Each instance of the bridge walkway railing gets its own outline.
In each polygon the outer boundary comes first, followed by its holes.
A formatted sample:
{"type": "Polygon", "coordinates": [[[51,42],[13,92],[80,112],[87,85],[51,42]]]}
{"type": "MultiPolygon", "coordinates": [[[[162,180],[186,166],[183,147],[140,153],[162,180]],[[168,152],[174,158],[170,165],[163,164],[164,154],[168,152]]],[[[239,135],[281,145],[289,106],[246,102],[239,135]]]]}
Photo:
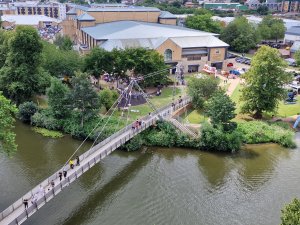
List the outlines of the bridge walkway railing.
{"type": "Polygon", "coordinates": [[[175,105],[175,107],[171,106],[171,104],[161,108],[156,112],[142,118],[142,126],[137,130],[132,130],[131,124],[112,135],[79,156],[80,160],[80,166],[75,166],[73,170],[68,165],[63,168],[67,171],[67,177],[59,181],[58,172],[62,172],[62,168],[43,181],[15,202],[2,212],[0,214],[0,225],[14,225],[23,223],[28,217],[32,215],[64,189],[84,173],[119,147],[124,144],[136,135],[154,124],[155,124],[159,117],[164,118],[171,116],[172,112],[184,106],[190,102],[190,98],[183,98],[182,102],[175,105]],[[38,197],[34,203],[30,202],[31,198],[36,194],[40,192],[40,186],[43,188],[44,192],[38,197]],[[23,199],[28,199],[28,208],[25,210],[23,203],[23,199]],[[51,181],[54,181],[55,185],[51,188],[51,181]]]}

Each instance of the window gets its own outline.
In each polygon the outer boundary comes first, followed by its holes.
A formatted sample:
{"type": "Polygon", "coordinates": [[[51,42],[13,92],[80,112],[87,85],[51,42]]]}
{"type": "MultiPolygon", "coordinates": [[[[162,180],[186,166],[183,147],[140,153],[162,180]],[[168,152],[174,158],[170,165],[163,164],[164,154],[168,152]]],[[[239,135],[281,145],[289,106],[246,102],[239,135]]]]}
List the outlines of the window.
{"type": "Polygon", "coordinates": [[[220,54],[220,50],[218,48],[215,52],[216,54],[220,54]]]}
{"type": "Polygon", "coordinates": [[[172,61],[172,50],[170,49],[166,49],[164,53],[164,61],[172,61]]]}

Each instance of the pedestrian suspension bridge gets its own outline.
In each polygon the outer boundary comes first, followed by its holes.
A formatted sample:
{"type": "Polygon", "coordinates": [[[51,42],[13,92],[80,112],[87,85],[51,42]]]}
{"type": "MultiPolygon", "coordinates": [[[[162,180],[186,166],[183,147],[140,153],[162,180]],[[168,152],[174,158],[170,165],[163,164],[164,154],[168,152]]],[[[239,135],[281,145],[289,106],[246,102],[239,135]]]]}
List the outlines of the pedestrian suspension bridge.
{"type": "MultiPolygon", "coordinates": [[[[153,105],[146,94],[142,90],[138,83],[139,79],[132,79],[127,88],[125,88],[111,108],[107,113],[108,119],[100,129],[98,123],[89,135],[95,132],[99,134],[89,150],[79,156],[80,161],[80,165],[76,165],[72,170],[68,164],[69,160],[72,159],[83,144],[89,137],[86,138],[67,161],[65,165],[56,172],[43,181],[15,202],[2,212],[0,214],[0,225],[14,225],[23,223],[29,217],[38,211],[43,206],[92,167],[114,151],[115,150],[141,132],[153,125],[159,120],[167,120],[171,122],[179,129],[192,137],[196,137],[195,133],[174,119],[172,119],[172,114],[177,110],[187,106],[190,102],[189,97],[184,97],[177,101],[158,109],[153,105]],[[137,129],[133,129],[132,122],[128,124],[128,117],[131,97],[131,93],[133,89],[140,91],[153,111],[148,115],[140,119],[141,124],[137,129]],[[118,108],[118,105],[126,95],[127,114],[127,122],[125,127],[97,144],[97,140],[107,125],[111,117],[118,108]],[[59,172],[67,171],[67,176],[59,179],[59,172]],[[24,199],[28,200],[28,206],[25,210],[24,199]]],[[[148,75],[151,76],[161,74],[161,71],[148,75]]],[[[125,119],[120,117],[120,119],[125,119]]]]}

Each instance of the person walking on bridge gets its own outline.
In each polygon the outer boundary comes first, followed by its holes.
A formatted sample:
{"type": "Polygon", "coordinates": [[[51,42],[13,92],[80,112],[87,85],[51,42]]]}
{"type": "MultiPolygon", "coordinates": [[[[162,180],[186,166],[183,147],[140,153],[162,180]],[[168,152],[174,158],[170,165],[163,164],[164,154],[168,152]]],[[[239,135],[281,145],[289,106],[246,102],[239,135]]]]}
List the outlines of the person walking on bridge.
{"type": "Polygon", "coordinates": [[[68,177],[67,176],[67,171],[65,170],[64,169],[63,174],[64,178],[68,177]]]}
{"type": "Polygon", "coordinates": [[[24,199],[23,202],[25,209],[29,208],[28,207],[28,199],[24,199]]]}
{"type": "Polygon", "coordinates": [[[76,156],[76,166],[80,166],[80,161],[79,156],[76,156]]]}
{"type": "Polygon", "coordinates": [[[73,160],[70,160],[69,163],[71,169],[75,168],[74,167],[74,163],[73,160]]]}
{"type": "Polygon", "coordinates": [[[59,172],[59,178],[61,182],[62,179],[62,172],[59,172]]]}

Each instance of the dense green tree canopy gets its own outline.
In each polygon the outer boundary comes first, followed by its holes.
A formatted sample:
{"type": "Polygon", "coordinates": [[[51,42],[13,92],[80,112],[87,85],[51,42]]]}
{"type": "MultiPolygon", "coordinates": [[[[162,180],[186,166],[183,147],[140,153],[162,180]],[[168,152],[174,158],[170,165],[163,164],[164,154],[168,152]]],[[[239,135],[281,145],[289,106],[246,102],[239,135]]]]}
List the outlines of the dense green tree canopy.
{"type": "Polygon", "coordinates": [[[18,108],[19,108],[18,117],[21,121],[28,123],[31,121],[31,117],[38,111],[38,107],[34,102],[30,101],[26,102],[25,102],[21,104],[20,104],[18,108]]]}
{"type": "Polygon", "coordinates": [[[285,206],[281,211],[282,212],[281,219],[281,225],[299,225],[300,223],[300,200],[296,198],[295,197],[292,202],[285,206]]]}
{"type": "Polygon", "coordinates": [[[47,89],[48,102],[49,108],[54,118],[60,119],[64,118],[69,114],[70,110],[70,103],[68,98],[70,91],[68,87],[59,80],[55,78],[52,78],[51,82],[51,86],[47,89]]]}
{"type": "Polygon", "coordinates": [[[100,48],[95,48],[85,57],[84,62],[84,71],[89,73],[97,78],[106,71],[107,72],[111,72],[113,69],[114,59],[112,54],[100,48]]]}
{"type": "Polygon", "coordinates": [[[43,42],[43,54],[42,52],[43,60],[42,67],[52,75],[50,76],[59,77],[70,76],[68,77],[74,76],[75,71],[78,71],[82,69],[82,59],[77,52],[76,52],[72,50],[61,50],[56,48],[56,46],[46,42],[43,42]]]}
{"type": "Polygon", "coordinates": [[[235,104],[227,94],[222,90],[217,90],[208,101],[207,106],[207,114],[210,118],[211,119],[211,123],[215,125],[219,124],[223,124],[222,125],[227,123],[234,118],[236,114],[234,113],[235,109],[235,104]]]}
{"type": "Polygon", "coordinates": [[[230,23],[222,30],[220,38],[225,42],[229,44],[231,49],[235,51],[243,53],[247,52],[251,49],[254,48],[259,41],[259,35],[255,28],[248,21],[245,17],[237,17],[235,20],[230,23]]]}
{"type": "Polygon", "coordinates": [[[295,52],[294,57],[295,60],[298,66],[300,66],[300,50],[299,50],[295,52]]]}
{"type": "Polygon", "coordinates": [[[0,92],[0,142],[0,150],[3,150],[9,154],[9,155],[16,151],[17,147],[15,143],[15,135],[12,130],[14,127],[14,121],[15,123],[14,117],[17,113],[17,109],[15,105],[11,104],[11,101],[5,98],[2,94],[2,92],[0,92]]]}
{"type": "Polygon", "coordinates": [[[144,85],[153,85],[159,83],[165,83],[167,80],[167,66],[165,65],[163,57],[156,51],[143,48],[128,48],[124,50],[114,49],[110,52],[100,49],[95,48],[91,52],[91,53],[86,56],[84,64],[84,71],[88,72],[97,77],[104,73],[104,71],[113,74],[118,77],[123,77],[130,72],[136,76],[141,76],[158,71],[166,71],[158,76],[154,76],[150,78],[145,80],[144,85]]]}
{"type": "Polygon", "coordinates": [[[219,82],[218,80],[208,76],[199,79],[197,78],[192,78],[188,83],[188,93],[190,97],[191,95],[193,107],[199,110],[203,109],[205,101],[209,99],[216,90],[217,90],[219,82]]]}
{"type": "Polygon", "coordinates": [[[67,36],[63,36],[59,34],[58,34],[55,39],[54,44],[58,46],[60,48],[58,49],[65,50],[72,50],[73,46],[73,43],[71,39],[67,36]]]}
{"type": "Polygon", "coordinates": [[[279,101],[286,97],[286,92],[283,86],[288,83],[291,78],[289,74],[284,71],[286,64],[279,54],[278,50],[267,46],[262,46],[255,55],[252,59],[250,68],[243,77],[245,80],[246,84],[242,91],[242,95],[241,100],[245,102],[241,110],[246,113],[254,113],[254,117],[261,118],[263,112],[271,112],[277,109],[279,101]]]}
{"type": "Polygon", "coordinates": [[[284,23],[282,19],[276,18],[270,15],[269,16],[265,16],[260,24],[259,23],[258,30],[259,31],[261,38],[267,40],[275,39],[276,41],[279,39],[283,38],[285,33],[285,27],[284,23]]]}
{"type": "Polygon", "coordinates": [[[0,89],[3,90],[3,94],[11,99],[18,104],[26,100],[28,100],[36,93],[40,93],[45,92],[43,88],[47,85],[49,77],[48,74],[43,72],[40,66],[41,62],[42,44],[39,36],[36,30],[32,27],[18,26],[15,33],[13,37],[11,37],[9,42],[8,53],[4,66],[0,70],[0,89]]]}
{"type": "Polygon", "coordinates": [[[268,6],[264,5],[259,5],[258,9],[257,7],[257,12],[261,15],[267,15],[269,11],[268,6]]]}
{"type": "Polygon", "coordinates": [[[188,16],[186,20],[186,26],[190,28],[208,32],[216,33],[220,33],[222,28],[220,22],[216,21],[213,21],[210,14],[206,14],[202,15],[198,15],[188,16]]]}
{"type": "Polygon", "coordinates": [[[79,72],[77,72],[75,76],[71,79],[71,83],[72,87],[71,91],[69,95],[70,108],[74,111],[78,111],[80,114],[80,119],[81,127],[83,127],[84,122],[94,116],[99,112],[100,106],[100,102],[97,94],[90,82],[88,78],[88,74],[79,72]]]}
{"type": "Polygon", "coordinates": [[[109,110],[113,104],[118,98],[118,93],[116,91],[108,89],[109,88],[105,88],[105,89],[100,91],[99,94],[99,98],[102,106],[103,105],[107,111],[108,110],[109,110]]]}

